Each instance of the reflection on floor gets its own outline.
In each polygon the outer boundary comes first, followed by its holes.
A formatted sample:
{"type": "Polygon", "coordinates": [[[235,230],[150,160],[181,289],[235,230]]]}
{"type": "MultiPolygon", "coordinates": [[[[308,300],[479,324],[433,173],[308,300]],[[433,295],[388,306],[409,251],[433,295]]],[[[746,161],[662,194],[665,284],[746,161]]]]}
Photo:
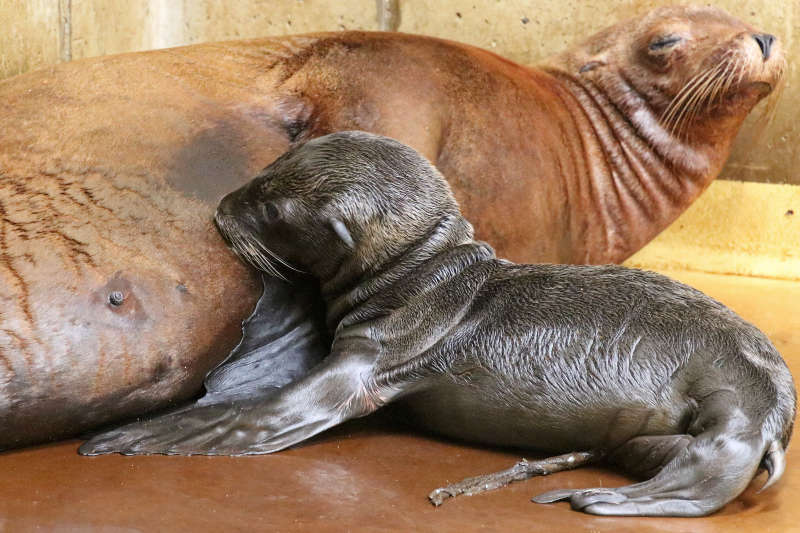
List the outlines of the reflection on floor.
{"type": "MultiPolygon", "coordinates": [[[[790,448],[786,473],[778,484],[761,495],[755,493],[764,478],[757,479],[743,495],[714,516],[701,519],[643,519],[594,517],[570,511],[568,504],[540,505],[529,502],[531,496],[555,488],[619,485],[628,482],[624,477],[596,467],[526,481],[487,495],[458,498],[435,510],[425,499],[428,492],[446,482],[507,467],[520,458],[516,452],[481,448],[425,437],[379,416],[345,425],[304,446],[269,456],[241,458],[173,457],[78,457],[75,441],[0,455],[0,531],[30,530],[107,531],[387,531],[505,531],[680,532],[757,531],[762,533],[800,531],[800,443],[790,448]]],[[[800,377],[800,283],[682,272],[667,273],[708,293],[763,329],[788,361],[794,375],[800,377]]]]}

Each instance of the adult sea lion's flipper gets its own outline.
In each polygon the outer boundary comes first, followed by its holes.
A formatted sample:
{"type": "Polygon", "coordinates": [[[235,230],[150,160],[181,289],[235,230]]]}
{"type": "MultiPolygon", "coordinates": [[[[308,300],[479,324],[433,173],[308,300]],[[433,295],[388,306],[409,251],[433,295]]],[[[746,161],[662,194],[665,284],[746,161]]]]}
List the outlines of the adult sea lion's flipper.
{"type": "Polygon", "coordinates": [[[251,316],[243,322],[243,338],[223,362],[209,373],[206,379],[206,394],[195,402],[154,418],[137,422],[97,435],[79,449],[80,453],[88,455],[113,452],[136,453],[131,448],[135,442],[147,441],[148,448],[137,453],[216,454],[236,455],[247,452],[247,438],[256,438],[249,434],[235,446],[231,445],[222,450],[211,437],[219,436],[226,420],[232,423],[246,412],[251,412],[279,389],[303,377],[323,359],[329,350],[329,341],[324,325],[324,308],[314,284],[302,279],[291,283],[265,276],[263,280],[264,291],[251,316]]]}
{"type": "Polygon", "coordinates": [[[207,404],[265,393],[270,390],[280,388],[305,375],[329,352],[330,341],[326,332],[324,320],[324,306],[321,302],[316,284],[307,280],[288,283],[271,276],[262,276],[264,291],[253,312],[243,323],[241,340],[228,357],[207,375],[205,382],[206,394],[198,403],[207,404]]]}

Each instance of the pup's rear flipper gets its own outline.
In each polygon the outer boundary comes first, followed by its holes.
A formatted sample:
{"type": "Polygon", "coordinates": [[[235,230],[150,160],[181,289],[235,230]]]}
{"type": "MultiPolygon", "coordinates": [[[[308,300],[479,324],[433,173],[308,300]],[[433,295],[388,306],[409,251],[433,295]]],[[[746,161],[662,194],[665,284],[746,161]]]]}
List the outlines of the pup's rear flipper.
{"type": "Polygon", "coordinates": [[[763,459],[761,465],[768,472],[768,478],[758,492],[765,490],[774,484],[782,475],[785,469],[785,451],[782,444],[777,441],[773,441],[763,459]]]}
{"type": "Polygon", "coordinates": [[[757,436],[745,439],[734,433],[728,434],[712,430],[694,437],[683,435],[635,438],[623,445],[618,453],[625,456],[629,464],[651,460],[653,456],[663,457],[664,462],[656,475],[644,482],[612,489],[602,488],[552,491],[533,498],[536,503],[548,503],[565,500],[569,501],[573,509],[600,515],[661,516],[681,516],[686,517],[703,516],[714,512],[739,495],[751,481],[765,452],[763,441],[757,436]]]}
{"type": "MultiPolygon", "coordinates": [[[[301,282],[291,284],[265,276],[263,293],[253,313],[243,324],[243,338],[225,360],[206,377],[206,395],[196,402],[152,419],[134,423],[96,436],[80,447],[79,452],[86,455],[109,453],[219,454],[236,455],[261,452],[253,451],[254,442],[267,437],[252,428],[260,410],[269,418],[269,400],[281,388],[307,375],[327,354],[329,344],[323,321],[324,307],[314,284],[301,282]],[[239,437],[224,439],[226,428],[239,437]]],[[[313,435],[315,426],[330,427],[322,412],[319,420],[305,420],[305,432],[313,435]]],[[[294,435],[301,440],[303,432],[296,428],[294,435]]],[[[283,413],[289,414],[291,407],[284,407],[283,413]]],[[[284,435],[287,441],[293,440],[284,435]]]]}

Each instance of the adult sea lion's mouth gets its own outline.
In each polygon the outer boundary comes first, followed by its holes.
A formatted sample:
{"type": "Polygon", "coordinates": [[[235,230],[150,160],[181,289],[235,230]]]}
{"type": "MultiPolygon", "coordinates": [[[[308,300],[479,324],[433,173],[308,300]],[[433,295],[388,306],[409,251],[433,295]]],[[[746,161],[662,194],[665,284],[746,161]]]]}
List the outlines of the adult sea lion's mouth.
{"type": "Polygon", "coordinates": [[[764,95],[770,94],[773,90],[773,84],[766,81],[753,81],[748,84],[748,86],[760,92],[764,95]]]}

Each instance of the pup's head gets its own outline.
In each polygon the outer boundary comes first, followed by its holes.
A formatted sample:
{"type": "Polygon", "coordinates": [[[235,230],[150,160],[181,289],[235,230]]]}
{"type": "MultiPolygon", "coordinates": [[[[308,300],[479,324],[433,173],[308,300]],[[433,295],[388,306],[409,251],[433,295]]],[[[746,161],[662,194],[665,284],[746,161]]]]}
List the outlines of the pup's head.
{"type": "MultiPolygon", "coordinates": [[[[381,265],[410,247],[422,243],[444,219],[461,218],[456,201],[441,174],[419,153],[395,140],[363,132],[349,131],[323,136],[291,149],[275,161],[248,184],[226,196],[219,205],[216,216],[217,226],[236,252],[245,260],[257,268],[278,276],[285,267],[302,270],[322,279],[332,277],[344,262],[363,271],[381,265]]],[[[464,221],[464,225],[471,235],[471,227],[464,221]]]]}

